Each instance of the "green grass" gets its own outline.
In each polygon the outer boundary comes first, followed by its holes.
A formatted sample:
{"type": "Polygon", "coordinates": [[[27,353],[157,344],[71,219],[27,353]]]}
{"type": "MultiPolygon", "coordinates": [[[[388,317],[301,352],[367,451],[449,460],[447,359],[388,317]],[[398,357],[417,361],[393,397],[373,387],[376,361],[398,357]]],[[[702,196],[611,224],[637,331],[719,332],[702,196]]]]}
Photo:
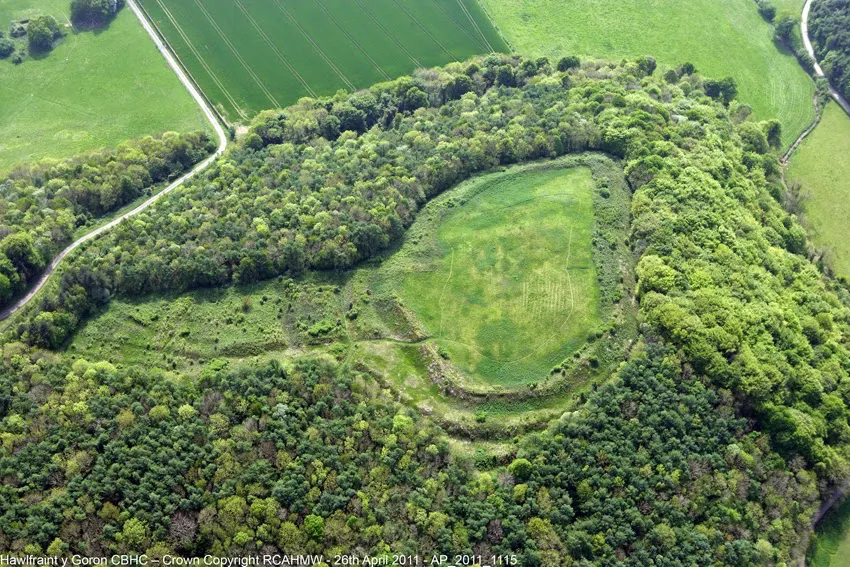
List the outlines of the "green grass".
{"type": "Polygon", "coordinates": [[[777,9],[777,17],[778,17],[785,13],[789,13],[795,15],[799,21],[805,2],[805,0],[772,0],[772,2],[777,9]]]}
{"type": "Polygon", "coordinates": [[[593,180],[588,168],[539,171],[493,179],[484,177],[472,191],[477,193],[460,207],[449,209],[437,232],[433,260],[413,266],[400,287],[402,300],[416,312],[430,333],[462,371],[496,384],[513,385],[537,381],[584,344],[589,334],[601,324],[597,278],[592,256],[593,180]]]}
{"type": "Polygon", "coordinates": [[[807,222],[816,244],[827,251],[827,256],[837,274],[850,277],[850,240],[846,237],[850,231],[850,163],[847,157],[850,153],[850,118],[833,102],[829,102],[824,110],[822,120],[791,158],[788,173],[790,180],[801,182],[803,194],[807,196],[805,207],[807,222]]]}
{"type": "Polygon", "coordinates": [[[290,105],[303,96],[331,95],[340,89],[352,91],[411,72],[416,68],[441,65],[454,60],[463,60],[475,54],[509,50],[475,0],[315,0],[308,2],[275,0],[142,0],[142,5],[205,92],[230,121],[243,122],[260,110],[290,105]]]}
{"type": "MultiPolygon", "coordinates": [[[[15,163],[50,157],[66,157],[104,147],[114,147],[130,138],[171,130],[182,131],[205,129],[209,127],[200,111],[129,9],[123,9],[107,29],[95,32],[74,33],[66,27],[68,34],[52,52],[40,58],[28,58],[18,66],[7,60],[0,60],[0,171],[15,163]]],[[[10,20],[50,13],[61,23],[68,23],[69,2],[64,0],[4,0],[0,4],[0,22],[5,28],[10,20]]]]}
{"type": "Polygon", "coordinates": [[[784,126],[783,142],[788,147],[814,117],[812,101],[815,86],[791,53],[782,52],[773,39],[773,28],[761,18],[753,0],[655,0],[648,2],[608,0],[482,0],[498,26],[518,52],[556,57],[574,55],[613,59],[646,55],[655,56],[661,65],[675,66],[690,60],[704,76],[720,78],[729,75],[736,79],[739,89],[739,99],[751,105],[758,119],[779,118],[784,126]]]}
{"type": "Polygon", "coordinates": [[[850,564],[850,500],[846,500],[834,508],[822,519],[817,528],[814,541],[810,547],[807,565],[811,567],[844,567],[850,564]]]}
{"type": "Polygon", "coordinates": [[[345,340],[338,299],[334,293],[335,285],[309,282],[297,285],[288,280],[274,280],[257,285],[198,291],[187,294],[135,300],[114,300],[104,314],[89,321],[76,335],[68,348],[69,352],[93,360],[108,360],[115,364],[150,366],[191,374],[195,373],[212,360],[240,360],[284,352],[291,354],[345,340]]]}
{"type": "Polygon", "coordinates": [[[460,438],[503,439],[546,424],[581,406],[589,389],[605,380],[622,359],[635,333],[634,307],[626,292],[633,287],[631,254],[626,246],[629,192],[618,164],[596,153],[519,166],[474,178],[439,196],[425,207],[403,241],[380,257],[343,274],[314,272],[296,280],[281,278],[251,285],[135,299],[118,298],[84,325],[65,348],[69,356],[196,376],[208,367],[236,366],[271,358],[283,360],[326,353],[374,377],[406,403],[429,415],[460,438]],[[460,345],[444,339],[453,335],[471,337],[485,352],[519,353],[522,362],[489,366],[460,345]],[[452,316],[442,336],[434,336],[429,278],[440,280],[436,290],[452,316]],[[471,242],[476,251],[456,256],[452,279],[446,287],[444,242],[457,248],[471,242]],[[545,277],[563,286],[524,286],[545,277]],[[487,309],[466,298],[476,294],[492,303],[487,309]],[[448,350],[451,361],[440,357],[439,346],[448,350]],[[565,296],[563,285],[573,286],[574,296],[565,296]],[[490,332],[475,333],[477,326],[490,332]]]}

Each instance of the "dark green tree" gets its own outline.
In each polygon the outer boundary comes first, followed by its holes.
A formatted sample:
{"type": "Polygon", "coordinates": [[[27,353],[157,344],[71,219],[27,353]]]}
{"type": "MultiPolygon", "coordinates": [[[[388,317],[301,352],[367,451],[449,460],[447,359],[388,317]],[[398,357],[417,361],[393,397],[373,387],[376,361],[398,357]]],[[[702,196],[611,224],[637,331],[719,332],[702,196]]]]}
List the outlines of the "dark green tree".
{"type": "Polygon", "coordinates": [[[31,50],[37,52],[43,52],[50,51],[53,47],[54,41],[61,36],[61,30],[53,16],[43,15],[31,19],[27,27],[27,36],[29,45],[31,50]]]}

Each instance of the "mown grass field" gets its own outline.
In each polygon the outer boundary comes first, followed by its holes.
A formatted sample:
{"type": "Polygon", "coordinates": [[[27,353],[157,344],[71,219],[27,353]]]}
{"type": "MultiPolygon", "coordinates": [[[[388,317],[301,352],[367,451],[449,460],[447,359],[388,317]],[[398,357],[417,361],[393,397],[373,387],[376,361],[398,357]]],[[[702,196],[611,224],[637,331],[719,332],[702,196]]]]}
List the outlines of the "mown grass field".
{"type": "Polygon", "coordinates": [[[308,2],[279,0],[142,0],[142,5],[197,81],[226,117],[232,121],[244,121],[260,110],[286,106],[305,96],[330,95],[340,89],[353,90],[408,73],[416,68],[440,65],[476,54],[509,50],[475,0],[315,0],[308,2]]]}
{"type": "Polygon", "coordinates": [[[810,550],[807,565],[811,567],[844,567],[850,564],[850,500],[846,500],[831,510],[821,521],[816,530],[816,537],[810,550]]]}
{"type": "Polygon", "coordinates": [[[807,196],[804,205],[808,226],[817,245],[828,251],[827,257],[838,275],[850,276],[850,188],[850,118],[831,100],[827,105],[820,123],[790,159],[788,178],[801,183],[803,194],[807,196]]]}
{"type": "MultiPolygon", "coordinates": [[[[607,0],[482,0],[497,25],[517,52],[555,57],[574,55],[613,59],[646,55],[655,56],[661,65],[675,66],[690,60],[704,76],[719,78],[732,75],[738,83],[739,100],[751,105],[758,119],[779,118],[784,126],[783,141],[787,147],[814,117],[813,102],[814,84],[791,53],[783,51],[773,39],[773,28],[761,18],[753,0],[656,0],[652,2],[607,0]]],[[[792,4],[787,0],[782,7],[792,4]]]]}
{"type": "Polygon", "coordinates": [[[497,384],[514,385],[538,380],[585,343],[589,334],[600,325],[599,292],[591,245],[593,221],[593,179],[588,168],[541,170],[517,175],[483,179],[471,190],[474,195],[460,208],[447,208],[433,243],[424,238],[420,244],[432,257],[417,257],[400,287],[401,300],[417,314],[433,338],[450,354],[450,359],[462,370],[497,384]]]}
{"type": "MultiPolygon", "coordinates": [[[[0,171],[17,162],[48,157],[65,157],[103,147],[114,147],[130,138],[171,130],[182,131],[205,129],[209,127],[196,105],[131,12],[124,8],[107,29],[95,32],[74,33],[66,27],[68,34],[50,54],[15,65],[9,60],[0,60],[0,171]]],[[[10,21],[42,14],[51,14],[61,23],[68,23],[69,2],[65,0],[3,0],[0,4],[0,23],[5,29],[10,21]]]]}

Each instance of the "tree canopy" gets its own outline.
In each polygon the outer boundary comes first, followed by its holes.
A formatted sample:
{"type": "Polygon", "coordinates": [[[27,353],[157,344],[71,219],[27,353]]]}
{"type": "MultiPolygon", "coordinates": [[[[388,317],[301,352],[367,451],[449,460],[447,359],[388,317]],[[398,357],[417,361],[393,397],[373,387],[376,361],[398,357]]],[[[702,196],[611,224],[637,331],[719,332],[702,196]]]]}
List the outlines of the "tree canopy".
{"type": "Polygon", "coordinates": [[[842,94],[846,98],[850,98],[850,3],[846,0],[815,0],[812,5],[809,20],[809,32],[817,56],[825,73],[832,83],[842,94]]]}
{"type": "Polygon", "coordinates": [[[54,41],[62,36],[62,31],[54,18],[48,15],[43,15],[32,18],[27,25],[27,37],[29,45],[31,51],[38,52],[43,52],[50,51],[53,47],[54,41]]]}
{"type": "Polygon", "coordinates": [[[77,229],[141,196],[153,186],[175,177],[209,154],[214,148],[214,144],[206,133],[175,134],[167,133],[158,137],[147,137],[126,143],[113,150],[105,150],[88,155],[64,160],[47,159],[38,163],[20,165],[0,178],[0,307],[7,305],[11,299],[25,290],[55,255],[71,242],[77,229]],[[20,252],[25,241],[27,253],[20,252]]]}
{"type": "Polygon", "coordinates": [[[124,4],[124,0],[72,0],[70,6],[71,19],[74,24],[79,27],[95,27],[102,26],[114,17],[124,4]]]}
{"type": "MultiPolygon", "coordinates": [[[[144,547],[194,553],[240,553],[266,547],[293,551],[323,549],[496,551],[520,554],[524,565],[788,565],[817,504],[818,491],[847,475],[850,444],[850,291],[811,255],[805,231],[781,203],[783,184],[775,146],[778,123],[751,121],[736,100],[733,80],[705,80],[689,65],[673,73],[657,73],[651,57],[617,63],[585,61],[559,72],[548,60],[494,54],[374,86],[264,113],[250,126],[250,132],[206,173],[87,247],[16,323],[4,346],[0,404],[3,429],[0,546],[92,545],[91,551],[144,547]],[[453,456],[429,419],[395,404],[366,371],[329,356],[227,370],[221,360],[208,365],[200,382],[162,379],[157,369],[95,365],[40,348],[59,348],[86,316],[115,296],[215,286],[313,270],[344,270],[379,253],[402,236],[426,200],[480,171],[587,150],[601,151],[620,159],[633,194],[629,243],[636,257],[641,339],[610,382],[591,395],[587,406],[521,443],[505,462],[470,462],[453,456]]],[[[31,259],[29,242],[19,238],[8,251],[23,265],[31,259]]]]}

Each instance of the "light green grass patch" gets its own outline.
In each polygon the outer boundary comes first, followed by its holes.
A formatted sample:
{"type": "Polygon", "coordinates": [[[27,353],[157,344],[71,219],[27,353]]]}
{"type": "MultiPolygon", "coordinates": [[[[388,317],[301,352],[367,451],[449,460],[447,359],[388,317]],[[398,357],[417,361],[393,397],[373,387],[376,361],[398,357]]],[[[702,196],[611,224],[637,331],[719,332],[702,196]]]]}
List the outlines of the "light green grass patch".
{"type": "Polygon", "coordinates": [[[787,147],[814,118],[812,99],[815,86],[791,53],[784,51],[773,39],[773,28],[762,19],[753,0],[657,0],[649,3],[632,0],[482,0],[498,26],[519,53],[555,57],[575,55],[617,60],[646,55],[654,56],[662,65],[677,66],[687,61],[693,63],[704,76],[716,78],[731,76],[737,80],[740,100],[752,106],[757,119],[779,118],[784,126],[783,142],[787,147]]]}
{"type": "Polygon", "coordinates": [[[438,344],[449,352],[451,360],[465,372],[498,384],[516,385],[542,379],[555,366],[584,344],[589,334],[600,325],[599,294],[591,244],[593,221],[593,179],[588,168],[537,171],[494,179],[485,177],[473,191],[477,193],[461,206],[449,209],[438,230],[434,262],[416,266],[404,279],[400,289],[402,300],[416,312],[438,344]]]}
{"type": "Polygon", "coordinates": [[[807,222],[816,244],[827,251],[827,257],[837,274],[850,277],[850,189],[850,118],[833,102],[828,102],[821,121],[813,132],[801,145],[791,158],[788,173],[790,180],[801,182],[803,194],[807,196],[805,207],[807,222]]]}
{"type": "Polygon", "coordinates": [[[830,511],[821,521],[817,528],[815,537],[809,550],[808,567],[844,567],[850,564],[850,500],[846,500],[830,511]]]}
{"type": "MultiPolygon", "coordinates": [[[[69,26],[65,28],[67,35],[50,54],[15,65],[9,60],[0,60],[0,171],[18,162],[51,157],[66,157],[104,147],[114,147],[130,138],[167,131],[188,131],[210,128],[201,112],[129,9],[124,8],[107,28],[93,32],[74,33],[69,26]]],[[[8,26],[9,21],[44,14],[52,15],[63,25],[68,24],[69,1],[65,0],[3,0],[0,4],[0,26],[8,26]]]]}

